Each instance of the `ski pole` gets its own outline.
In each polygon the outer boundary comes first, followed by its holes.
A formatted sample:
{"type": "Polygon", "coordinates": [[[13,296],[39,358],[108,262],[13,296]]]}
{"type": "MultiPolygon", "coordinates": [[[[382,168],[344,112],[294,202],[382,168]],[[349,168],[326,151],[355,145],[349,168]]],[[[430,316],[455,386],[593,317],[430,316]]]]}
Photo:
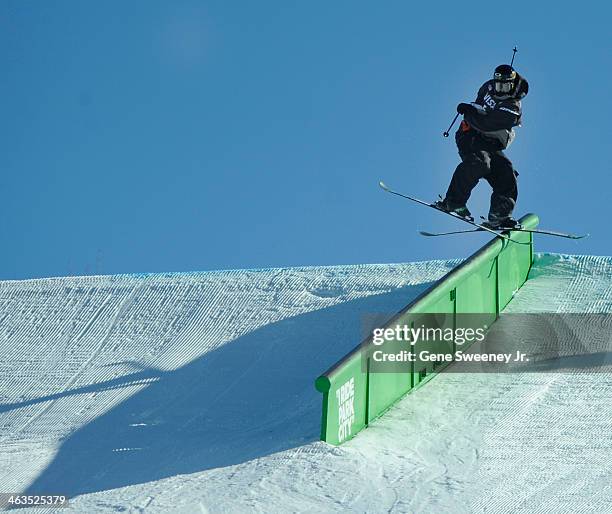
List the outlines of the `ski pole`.
{"type": "Polygon", "coordinates": [[[444,137],[448,137],[449,136],[449,132],[455,123],[459,115],[459,113],[457,113],[454,118],[451,124],[447,130],[443,134],[444,137]]]}
{"type": "Polygon", "coordinates": [[[516,46],[513,49],[513,54],[510,66],[512,67],[513,65],[514,59],[516,54],[518,50],[516,46]]]}

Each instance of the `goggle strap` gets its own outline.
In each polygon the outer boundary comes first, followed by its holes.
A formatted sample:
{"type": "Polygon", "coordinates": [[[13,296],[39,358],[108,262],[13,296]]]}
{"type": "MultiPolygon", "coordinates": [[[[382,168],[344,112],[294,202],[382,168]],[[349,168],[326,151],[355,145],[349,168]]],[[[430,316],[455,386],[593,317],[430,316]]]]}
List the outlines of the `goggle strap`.
{"type": "Polygon", "coordinates": [[[504,78],[502,73],[494,73],[494,78],[497,80],[504,81],[508,81],[515,80],[516,76],[516,71],[512,71],[512,72],[508,78],[504,78]]]}

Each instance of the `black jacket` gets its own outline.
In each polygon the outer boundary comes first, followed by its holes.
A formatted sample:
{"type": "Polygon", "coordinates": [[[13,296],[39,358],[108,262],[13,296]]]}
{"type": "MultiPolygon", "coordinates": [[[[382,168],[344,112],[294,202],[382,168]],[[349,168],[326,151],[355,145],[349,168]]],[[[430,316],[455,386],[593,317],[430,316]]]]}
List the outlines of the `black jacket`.
{"type": "Polygon", "coordinates": [[[478,109],[476,113],[469,113],[464,116],[465,121],[474,129],[482,135],[484,139],[490,141],[502,149],[507,148],[512,142],[515,136],[514,127],[520,126],[522,113],[521,106],[521,99],[525,97],[528,91],[527,81],[519,75],[515,91],[512,95],[501,97],[494,96],[494,81],[490,80],[484,83],[479,90],[474,105],[478,109]]]}

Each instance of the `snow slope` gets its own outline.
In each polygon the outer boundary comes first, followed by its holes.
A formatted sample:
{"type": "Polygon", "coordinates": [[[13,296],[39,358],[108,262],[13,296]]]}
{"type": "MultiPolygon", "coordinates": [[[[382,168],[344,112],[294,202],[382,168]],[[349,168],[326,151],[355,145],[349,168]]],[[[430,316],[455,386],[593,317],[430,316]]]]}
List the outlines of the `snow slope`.
{"type": "MultiPolygon", "coordinates": [[[[313,512],[317,511],[436,512],[612,512],[611,375],[606,373],[443,374],[404,399],[352,441],[336,449],[318,441],[321,400],[313,385],[315,377],[360,341],[362,318],[372,313],[395,312],[459,262],[454,260],[418,263],[175,274],[47,279],[0,282],[0,492],[68,494],[75,512],[313,512]]],[[[508,307],[515,312],[612,312],[612,257],[539,255],[528,281],[508,307]]]]}

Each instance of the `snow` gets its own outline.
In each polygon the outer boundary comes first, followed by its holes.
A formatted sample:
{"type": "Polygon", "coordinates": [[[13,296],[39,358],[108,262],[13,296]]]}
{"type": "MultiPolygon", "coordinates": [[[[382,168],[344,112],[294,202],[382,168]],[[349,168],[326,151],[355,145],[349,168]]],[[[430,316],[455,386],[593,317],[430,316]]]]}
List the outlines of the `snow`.
{"type": "MultiPolygon", "coordinates": [[[[612,512],[611,374],[585,372],[513,374],[442,374],[400,401],[386,415],[341,448],[318,441],[322,397],[314,388],[314,379],[361,340],[363,319],[374,313],[394,313],[459,262],[433,261],[417,263],[28,280],[0,282],[0,492],[27,492],[69,495],[75,512],[331,512],[344,510],[379,512],[612,512]]],[[[506,310],[514,312],[612,312],[612,257],[540,254],[527,282],[506,310]]]]}

